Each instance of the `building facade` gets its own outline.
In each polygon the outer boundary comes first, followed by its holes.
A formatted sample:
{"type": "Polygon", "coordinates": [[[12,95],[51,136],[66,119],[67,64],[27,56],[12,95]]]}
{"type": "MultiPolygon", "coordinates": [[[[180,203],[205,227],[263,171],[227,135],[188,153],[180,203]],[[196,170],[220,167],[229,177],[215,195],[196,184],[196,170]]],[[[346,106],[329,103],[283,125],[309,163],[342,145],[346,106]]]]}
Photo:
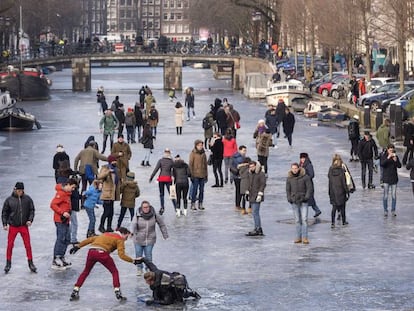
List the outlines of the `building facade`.
{"type": "Polygon", "coordinates": [[[162,34],[171,39],[175,39],[178,41],[186,41],[191,39],[192,34],[190,28],[190,24],[188,12],[190,4],[190,0],[164,0],[162,8],[163,9],[162,16],[162,34]]]}

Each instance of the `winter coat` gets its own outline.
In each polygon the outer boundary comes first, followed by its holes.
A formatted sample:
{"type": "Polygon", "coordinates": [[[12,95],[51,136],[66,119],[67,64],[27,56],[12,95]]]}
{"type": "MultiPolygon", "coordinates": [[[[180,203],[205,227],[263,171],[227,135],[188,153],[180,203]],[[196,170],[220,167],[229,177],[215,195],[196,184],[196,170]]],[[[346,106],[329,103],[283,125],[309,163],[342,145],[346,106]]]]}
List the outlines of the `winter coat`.
{"type": "Polygon", "coordinates": [[[280,102],[277,104],[276,111],[276,116],[279,123],[282,122],[283,122],[284,119],[286,114],[286,104],[284,102],[280,102]]]}
{"type": "Polygon", "coordinates": [[[265,116],[265,123],[267,127],[271,132],[273,134],[277,132],[277,127],[279,123],[276,113],[276,110],[274,109],[270,109],[266,111],[265,116]]]}
{"type": "Polygon", "coordinates": [[[123,109],[124,108],[120,108],[116,110],[114,114],[115,114],[116,119],[118,120],[120,125],[125,124],[125,113],[123,109]]]}
{"type": "Polygon", "coordinates": [[[215,119],[219,128],[222,129],[226,129],[228,128],[227,123],[227,115],[223,107],[220,107],[217,111],[215,117],[215,119]]]}
{"type": "Polygon", "coordinates": [[[306,174],[305,169],[301,167],[297,175],[294,175],[291,170],[289,170],[287,179],[286,183],[286,187],[287,199],[289,203],[294,204],[300,204],[308,201],[312,197],[313,193],[313,186],[310,177],[306,174]]]}
{"type": "Polygon", "coordinates": [[[175,108],[175,126],[177,127],[181,127],[183,126],[184,112],[184,108],[182,107],[178,107],[180,108],[175,108]]]}
{"type": "Polygon", "coordinates": [[[124,142],[120,143],[121,142],[117,142],[113,144],[111,151],[111,155],[115,156],[117,160],[117,166],[120,176],[120,177],[123,182],[126,178],[126,174],[129,169],[129,161],[132,157],[132,153],[129,144],[128,144],[124,142]],[[119,156],[119,152],[122,152],[122,156],[119,156]]]}
{"type": "Polygon", "coordinates": [[[404,142],[403,144],[404,146],[413,148],[413,144],[409,142],[413,140],[414,140],[414,123],[410,121],[411,122],[407,122],[404,127],[404,142]]]}
{"type": "MultiPolygon", "coordinates": [[[[236,152],[233,156],[231,166],[234,168],[238,169],[240,164],[242,164],[244,161],[245,157],[243,156],[238,152],[236,152]]],[[[233,174],[233,178],[240,178],[240,174],[236,175],[232,173],[233,174]]]]}
{"type": "Polygon", "coordinates": [[[390,127],[385,125],[386,124],[381,124],[379,128],[377,130],[376,137],[378,141],[379,145],[382,149],[386,149],[388,145],[390,142],[390,127]]]}
{"type": "Polygon", "coordinates": [[[54,222],[57,223],[64,223],[68,224],[69,222],[69,218],[63,219],[62,218],[63,214],[66,212],[70,214],[71,212],[71,192],[67,192],[63,190],[63,188],[62,184],[57,184],[55,187],[56,192],[55,196],[52,200],[50,206],[51,208],[54,212],[54,222]]]}
{"type": "Polygon", "coordinates": [[[159,176],[157,180],[163,182],[171,182],[172,170],[174,162],[173,161],[170,156],[165,156],[158,160],[158,161],[150,177],[151,182],[155,175],[160,169],[160,173],[159,176]]]}
{"type": "Polygon", "coordinates": [[[60,166],[59,162],[61,162],[66,161],[64,160],[70,161],[69,155],[65,152],[56,152],[56,153],[53,158],[53,169],[58,170],[60,166]]]}
{"type": "Polygon", "coordinates": [[[360,132],[359,123],[357,120],[353,119],[351,119],[348,126],[348,136],[349,140],[359,140],[360,136],[360,132]]]}
{"type": "Polygon", "coordinates": [[[175,182],[175,184],[186,185],[190,184],[189,183],[188,179],[191,175],[190,170],[188,165],[184,160],[180,159],[174,161],[173,168],[173,174],[175,182]]]}
{"type": "Polygon", "coordinates": [[[95,185],[90,185],[90,187],[86,190],[84,194],[86,198],[83,204],[85,208],[89,208],[91,209],[95,208],[96,203],[97,204],[101,204],[102,203],[100,199],[101,193],[102,191],[95,187],[95,185]]]}
{"type": "Polygon", "coordinates": [[[113,167],[109,164],[101,167],[101,169],[96,179],[102,180],[103,184],[101,196],[101,200],[120,201],[120,183],[118,171],[116,167],[113,167]]]}
{"type": "Polygon", "coordinates": [[[142,110],[141,110],[139,105],[135,105],[134,110],[134,114],[135,118],[136,126],[143,126],[143,117],[142,110]]]}
{"type": "Polygon", "coordinates": [[[136,125],[136,120],[134,112],[130,111],[129,113],[128,111],[125,117],[125,125],[128,127],[135,127],[136,125]]]}
{"type": "Polygon", "coordinates": [[[261,171],[261,166],[257,161],[256,163],[256,167],[254,172],[248,171],[249,184],[248,188],[249,194],[249,202],[254,203],[252,202],[256,202],[256,199],[260,192],[261,194],[261,202],[265,201],[264,200],[264,190],[266,186],[266,180],[265,173],[261,171]]]}
{"type": "Polygon", "coordinates": [[[268,157],[269,155],[269,148],[272,144],[272,135],[269,133],[264,133],[259,135],[258,136],[256,142],[257,155],[260,156],[268,157]]]}
{"type": "Polygon", "coordinates": [[[85,149],[81,150],[77,156],[75,157],[74,164],[74,169],[75,171],[79,171],[81,174],[85,174],[85,167],[87,164],[91,166],[95,176],[98,172],[97,167],[98,169],[98,164],[99,160],[106,161],[107,161],[107,157],[99,153],[96,149],[91,146],[89,146],[85,149]]]}
{"type": "Polygon", "coordinates": [[[140,190],[137,181],[132,180],[128,180],[124,182],[123,182],[120,187],[120,192],[122,196],[121,199],[121,207],[131,208],[135,208],[135,199],[140,196],[140,190]]]}
{"type": "Polygon", "coordinates": [[[101,119],[99,124],[101,131],[103,128],[103,133],[107,135],[112,135],[119,126],[119,122],[117,118],[112,114],[109,116],[104,115],[101,119]]]}
{"type": "Polygon", "coordinates": [[[226,157],[231,157],[237,152],[238,148],[236,140],[233,136],[229,140],[226,136],[222,138],[223,148],[223,156],[226,157]]]}
{"type": "Polygon", "coordinates": [[[156,243],[156,224],[158,224],[164,239],[168,238],[167,228],[161,216],[157,215],[153,207],[151,205],[149,213],[149,217],[145,215],[139,207],[137,214],[134,218],[131,225],[131,231],[133,234],[133,241],[134,243],[142,246],[153,245],[156,243]]]}
{"type": "Polygon", "coordinates": [[[388,159],[388,154],[389,153],[385,152],[381,154],[380,163],[380,164],[383,169],[383,183],[393,185],[398,183],[398,175],[397,168],[401,168],[401,163],[397,155],[397,160],[395,161],[391,158],[388,159]]]}
{"type": "Polygon", "coordinates": [[[141,143],[142,143],[144,148],[147,149],[154,149],[153,141],[154,137],[153,138],[152,133],[150,129],[148,128],[149,129],[144,128],[143,133],[141,139],[141,143]]]}
{"type": "Polygon", "coordinates": [[[374,156],[377,157],[378,155],[378,150],[377,146],[375,142],[372,138],[368,140],[364,139],[363,139],[359,142],[358,147],[358,155],[360,160],[363,161],[372,160],[374,156]]]}
{"type": "Polygon", "coordinates": [[[230,109],[228,113],[227,120],[227,126],[228,128],[235,129],[235,124],[236,122],[240,122],[240,115],[237,110],[233,109],[230,109]]]}
{"type": "Polygon", "coordinates": [[[189,166],[191,174],[191,178],[204,178],[204,179],[208,177],[207,163],[207,159],[204,148],[200,151],[195,148],[197,147],[194,147],[194,148],[190,154],[189,159],[189,166]]]}
{"type": "Polygon", "coordinates": [[[148,94],[145,98],[145,107],[146,119],[148,119],[149,113],[150,112],[152,103],[154,103],[156,102],[154,96],[153,98],[152,94],[148,94]]]}
{"type": "Polygon", "coordinates": [[[152,107],[149,113],[148,122],[151,128],[152,127],[157,127],[159,120],[159,115],[158,110],[153,107],[152,107]]]}
{"type": "Polygon", "coordinates": [[[240,192],[241,194],[245,194],[246,191],[249,190],[249,165],[248,163],[244,163],[240,165],[239,166],[240,187],[240,192]]]}
{"type": "Polygon", "coordinates": [[[407,163],[406,168],[407,170],[411,170],[410,172],[410,176],[411,182],[414,182],[414,158],[412,159],[407,163]]]}
{"type": "Polygon", "coordinates": [[[349,192],[346,183],[345,173],[343,167],[335,167],[331,166],[328,173],[329,189],[329,193],[330,203],[334,206],[341,206],[345,204],[349,197],[349,192]]]}
{"type": "MultiPolygon", "coordinates": [[[[204,137],[207,139],[209,139],[213,137],[213,126],[209,127],[211,128],[204,129],[204,137]]],[[[215,123],[212,112],[210,110],[205,116],[205,118],[208,118],[208,122],[212,125],[216,124],[215,123]]]]}
{"type": "Polygon", "coordinates": [[[291,135],[293,132],[294,131],[295,119],[294,115],[290,112],[286,114],[284,119],[283,122],[283,130],[286,136],[287,135],[291,135]]]}
{"type": "Polygon", "coordinates": [[[304,162],[300,166],[305,169],[305,173],[310,177],[311,181],[312,181],[315,176],[314,169],[313,165],[310,159],[308,158],[306,158],[304,162]]]}
{"type": "Polygon", "coordinates": [[[194,108],[194,104],[195,98],[193,93],[191,92],[187,94],[186,93],[185,102],[185,106],[189,108],[194,108]]]}
{"type": "Polygon", "coordinates": [[[30,196],[24,194],[19,198],[14,190],[12,195],[7,198],[4,202],[2,212],[2,219],[3,227],[7,225],[14,226],[26,226],[27,221],[33,222],[34,217],[35,213],[35,209],[33,201],[30,196]]]}
{"type": "Polygon", "coordinates": [[[215,160],[223,160],[224,147],[223,144],[222,139],[221,137],[214,140],[213,145],[211,145],[210,149],[212,153],[212,159],[215,160]]]}

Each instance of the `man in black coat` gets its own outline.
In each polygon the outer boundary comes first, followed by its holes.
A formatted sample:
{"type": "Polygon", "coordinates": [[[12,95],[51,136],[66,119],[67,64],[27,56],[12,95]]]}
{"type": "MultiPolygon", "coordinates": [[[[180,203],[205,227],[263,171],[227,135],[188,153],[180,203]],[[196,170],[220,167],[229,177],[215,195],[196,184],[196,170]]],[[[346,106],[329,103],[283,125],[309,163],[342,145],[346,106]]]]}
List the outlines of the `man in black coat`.
{"type": "Polygon", "coordinates": [[[358,154],[361,164],[361,173],[362,185],[365,190],[366,186],[366,170],[368,167],[368,189],[373,189],[376,187],[373,183],[373,164],[374,156],[378,159],[378,148],[369,131],[364,131],[364,138],[359,142],[358,149],[358,154]]]}
{"type": "Polygon", "coordinates": [[[2,221],[4,230],[8,231],[8,239],[6,255],[6,265],[4,269],[5,273],[9,272],[11,268],[12,251],[14,246],[15,239],[18,233],[21,235],[26,251],[29,268],[32,272],[36,273],[38,269],[34,266],[30,239],[29,228],[33,222],[35,211],[33,200],[29,196],[24,193],[24,184],[21,182],[17,182],[14,188],[13,194],[5,200],[2,211],[2,221]]]}
{"type": "Polygon", "coordinates": [[[383,199],[384,217],[388,217],[388,198],[389,190],[391,190],[391,195],[392,199],[391,208],[392,216],[396,217],[396,189],[398,181],[398,174],[397,169],[402,167],[399,159],[395,152],[395,148],[393,144],[389,144],[387,147],[387,151],[382,153],[380,160],[380,164],[383,169],[383,186],[384,190],[383,195],[383,199]]]}

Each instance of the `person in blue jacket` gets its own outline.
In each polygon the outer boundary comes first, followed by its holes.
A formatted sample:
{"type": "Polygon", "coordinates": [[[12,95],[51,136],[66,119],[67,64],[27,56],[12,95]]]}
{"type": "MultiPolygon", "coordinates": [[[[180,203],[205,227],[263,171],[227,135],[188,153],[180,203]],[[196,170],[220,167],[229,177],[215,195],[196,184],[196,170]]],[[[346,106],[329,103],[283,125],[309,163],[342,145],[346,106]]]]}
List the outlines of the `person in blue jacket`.
{"type": "Polygon", "coordinates": [[[84,205],[86,211],[89,219],[89,223],[87,233],[87,238],[96,235],[95,232],[95,225],[96,221],[95,212],[95,208],[97,204],[102,204],[102,200],[101,202],[100,197],[102,190],[102,181],[96,180],[94,180],[92,184],[84,194],[86,198],[84,205]]]}

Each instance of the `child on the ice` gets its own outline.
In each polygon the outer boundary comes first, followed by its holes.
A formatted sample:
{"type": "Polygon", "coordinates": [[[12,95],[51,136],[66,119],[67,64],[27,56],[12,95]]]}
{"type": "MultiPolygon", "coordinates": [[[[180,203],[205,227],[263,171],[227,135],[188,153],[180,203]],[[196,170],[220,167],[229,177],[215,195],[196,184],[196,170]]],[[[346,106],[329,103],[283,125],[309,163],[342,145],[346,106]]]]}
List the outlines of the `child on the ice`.
{"type": "Polygon", "coordinates": [[[98,180],[94,180],[92,184],[84,194],[86,198],[84,205],[86,211],[89,219],[88,231],[87,232],[87,237],[93,236],[97,235],[95,233],[95,225],[96,221],[95,212],[95,208],[97,204],[102,204],[102,200],[101,202],[100,197],[102,190],[102,181],[98,180]]]}

